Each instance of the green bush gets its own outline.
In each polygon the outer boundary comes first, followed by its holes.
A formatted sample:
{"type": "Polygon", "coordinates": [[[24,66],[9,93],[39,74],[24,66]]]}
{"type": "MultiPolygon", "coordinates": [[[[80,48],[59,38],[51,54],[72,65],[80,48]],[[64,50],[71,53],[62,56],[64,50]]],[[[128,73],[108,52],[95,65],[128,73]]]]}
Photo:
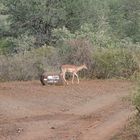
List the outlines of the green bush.
{"type": "Polygon", "coordinates": [[[1,38],[0,41],[0,54],[7,54],[12,47],[12,43],[10,42],[8,38],[7,39],[5,38],[1,38]]]}
{"type": "Polygon", "coordinates": [[[139,112],[139,116],[140,114],[140,73],[136,76],[138,76],[137,79],[137,88],[133,98],[133,103],[139,112]]]}
{"type": "Polygon", "coordinates": [[[20,53],[8,56],[9,55],[0,55],[0,79],[1,81],[8,80],[27,80],[34,79],[38,78],[40,74],[44,71],[47,71],[60,72],[60,68],[61,64],[71,64],[80,65],[84,63],[87,65],[88,69],[87,71],[82,71],[80,74],[81,77],[96,78],[111,78],[115,77],[120,78],[129,78],[133,75],[139,72],[138,60],[137,62],[133,55],[134,55],[129,48],[95,48],[91,45],[89,41],[85,40],[80,40],[77,39],[73,40],[69,40],[66,45],[62,46],[58,49],[59,48],[49,47],[43,47],[22,53],[23,52],[20,53]]]}
{"type": "Polygon", "coordinates": [[[56,56],[57,52],[51,47],[46,47],[44,48],[34,49],[31,51],[24,53],[14,54],[13,56],[9,56],[1,55],[0,58],[0,81],[18,80],[29,80],[39,78],[39,77],[42,72],[47,70],[48,71],[58,69],[58,65],[56,60],[58,60],[57,55],[56,56]],[[52,68],[55,67],[55,69],[52,68]]]}
{"type": "Polygon", "coordinates": [[[55,43],[54,47],[47,46],[43,46],[39,48],[35,49],[34,45],[36,41],[34,37],[27,32],[23,34],[12,40],[15,46],[13,53],[10,53],[10,56],[1,55],[0,64],[0,72],[2,80],[26,80],[38,78],[39,74],[44,70],[51,71],[60,71],[60,64],[71,64],[80,65],[84,63],[88,66],[88,71],[82,71],[80,74],[81,77],[85,76],[89,78],[111,78],[116,77],[129,78],[133,75],[135,75],[138,73],[140,66],[139,60],[140,60],[139,54],[140,52],[139,44],[134,45],[132,42],[126,40],[119,42],[118,40],[117,42],[108,35],[108,30],[101,28],[101,32],[97,32],[93,26],[89,24],[84,24],[79,31],[72,33],[66,28],[62,28],[53,30],[54,43],[55,43]]]}
{"type": "Polygon", "coordinates": [[[140,109],[140,87],[137,91],[137,93],[134,98],[134,105],[140,109]]]}
{"type": "Polygon", "coordinates": [[[84,39],[73,39],[66,41],[59,49],[59,54],[61,58],[61,62],[63,63],[67,63],[79,65],[84,63],[89,64],[90,64],[90,63],[92,60],[92,53],[93,51],[92,46],[88,40],[84,39]]]}
{"type": "Polygon", "coordinates": [[[93,59],[95,63],[94,64],[94,73],[95,77],[100,78],[105,78],[120,77],[129,78],[138,68],[137,64],[134,60],[131,52],[128,48],[124,49],[122,48],[99,48],[101,49],[96,49],[94,53],[93,54],[93,59]]]}
{"type": "Polygon", "coordinates": [[[70,39],[72,40],[65,41],[65,42],[59,49],[59,54],[61,59],[61,63],[70,64],[74,64],[79,65],[83,63],[84,63],[88,66],[88,70],[85,76],[89,77],[90,78],[114,78],[112,77],[121,78],[129,78],[138,71],[139,67],[138,61],[134,58],[134,54],[137,52],[132,53],[132,50],[129,48],[116,47],[112,48],[102,48],[95,47],[91,44],[89,40],[83,39],[70,39]]]}

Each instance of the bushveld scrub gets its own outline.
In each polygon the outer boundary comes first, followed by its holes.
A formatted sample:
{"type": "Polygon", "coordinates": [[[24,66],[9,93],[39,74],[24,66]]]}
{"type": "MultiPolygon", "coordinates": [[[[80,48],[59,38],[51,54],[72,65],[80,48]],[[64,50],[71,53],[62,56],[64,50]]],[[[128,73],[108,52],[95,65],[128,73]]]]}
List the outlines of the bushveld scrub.
{"type": "Polygon", "coordinates": [[[56,71],[60,73],[59,68],[61,64],[66,64],[66,63],[79,65],[83,63],[87,64],[88,68],[88,71],[83,71],[80,73],[81,77],[94,78],[114,78],[112,77],[121,78],[129,78],[134,74],[138,73],[138,65],[133,56],[131,52],[128,48],[123,49],[121,48],[93,48],[93,51],[89,48],[93,46],[88,44],[88,42],[76,40],[70,40],[66,46],[61,46],[59,50],[53,47],[44,47],[25,52],[12,55],[1,55],[0,58],[0,69],[1,81],[10,80],[29,80],[38,78],[40,74],[44,71],[56,71]]]}
{"type": "MultiPolygon", "coordinates": [[[[134,106],[136,113],[136,115],[130,118],[129,122],[128,123],[124,129],[123,131],[122,131],[113,138],[112,140],[139,140],[140,138],[140,73],[137,73],[135,78],[135,82],[137,83],[134,95],[133,96],[131,99],[132,103],[134,106]]],[[[139,50],[137,50],[134,55],[135,55],[134,58],[137,61],[138,65],[139,67],[140,65],[139,66],[140,63],[139,58],[140,58],[138,54],[139,52],[139,50]]]]}
{"type": "Polygon", "coordinates": [[[139,44],[135,45],[128,40],[120,40],[120,42],[112,36],[112,37],[101,29],[100,34],[99,31],[95,31],[94,27],[90,24],[83,24],[85,25],[81,26],[80,30],[74,33],[72,33],[65,28],[59,29],[55,29],[53,33],[55,39],[56,37],[56,45],[59,46],[58,51],[59,49],[59,54],[62,61],[60,62],[64,63],[79,64],[83,63],[87,64],[88,68],[89,68],[85,76],[89,78],[111,78],[115,77],[126,78],[130,78],[132,75],[137,73],[139,68],[138,59],[136,55],[140,49],[139,44]],[[104,38],[101,40],[102,36],[104,38]]]}
{"type": "Polygon", "coordinates": [[[95,60],[95,64],[94,73],[97,78],[110,78],[117,77],[128,78],[135,73],[135,72],[138,68],[138,66],[135,60],[134,60],[132,55],[129,49],[130,48],[99,48],[101,49],[97,49],[95,53],[94,51],[93,58],[94,62],[95,60]]]}
{"type": "Polygon", "coordinates": [[[94,30],[92,25],[86,24],[82,26],[80,30],[72,34],[68,29],[64,28],[60,29],[55,29],[53,33],[54,40],[55,44],[52,46],[45,45],[39,48],[34,48],[35,40],[33,36],[28,37],[28,33],[26,33],[16,39],[11,40],[15,47],[13,49],[14,51],[12,53],[4,55],[3,53],[1,56],[0,63],[0,67],[1,81],[10,80],[27,80],[34,79],[38,78],[40,74],[44,71],[54,71],[60,72],[59,68],[61,64],[76,64],[74,65],[86,64],[88,68],[88,71],[84,71],[80,72],[80,77],[95,78],[111,78],[115,77],[120,78],[129,78],[133,75],[136,75],[139,71],[139,53],[140,49],[138,44],[134,46],[126,41],[120,42],[116,42],[116,40],[110,40],[104,41],[100,44],[100,38],[94,30]],[[95,40],[96,37],[96,42],[95,40]]]}
{"type": "Polygon", "coordinates": [[[57,69],[57,61],[55,61],[59,58],[55,55],[57,54],[55,50],[51,47],[46,47],[48,48],[44,48],[34,49],[28,52],[20,53],[12,55],[7,56],[3,55],[0,56],[0,79],[1,81],[18,80],[29,80],[39,78],[40,74],[44,71],[46,70],[49,71],[53,69],[57,69]]]}

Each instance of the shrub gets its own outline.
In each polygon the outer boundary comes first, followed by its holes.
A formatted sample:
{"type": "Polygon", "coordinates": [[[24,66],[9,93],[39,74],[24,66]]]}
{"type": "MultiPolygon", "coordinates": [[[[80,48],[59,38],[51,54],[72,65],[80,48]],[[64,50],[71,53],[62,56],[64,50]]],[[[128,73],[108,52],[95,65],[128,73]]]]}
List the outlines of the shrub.
{"type": "Polygon", "coordinates": [[[7,39],[5,38],[1,38],[0,41],[0,54],[2,55],[3,54],[7,54],[12,47],[12,45],[10,44],[13,44],[9,41],[8,37],[7,39]]]}
{"type": "MultiPolygon", "coordinates": [[[[92,59],[93,47],[92,45],[88,40],[84,39],[70,39],[72,40],[65,41],[65,42],[59,49],[59,57],[61,58],[60,62],[62,63],[60,64],[72,64],[77,65],[86,64],[88,68],[89,69],[91,69],[92,65],[92,59]]],[[[83,77],[90,75],[88,74],[89,70],[88,69],[88,71],[81,70],[83,71],[80,72],[80,76],[83,77]]]]}
{"type": "Polygon", "coordinates": [[[134,60],[132,55],[128,48],[99,48],[101,49],[96,49],[96,50],[93,54],[93,59],[95,63],[94,69],[94,73],[95,77],[100,78],[105,78],[120,77],[129,78],[138,68],[137,64],[134,60]]]}
{"type": "MultiPolygon", "coordinates": [[[[140,87],[137,91],[136,95],[134,97],[134,104],[139,110],[140,111],[140,87]]],[[[140,113],[140,112],[139,112],[139,113],[140,113]]]]}
{"type": "Polygon", "coordinates": [[[0,75],[1,75],[0,79],[1,81],[18,80],[29,80],[39,78],[39,77],[44,70],[45,72],[46,68],[49,72],[54,65],[55,69],[57,69],[58,65],[56,62],[57,59],[58,60],[56,53],[57,54],[56,50],[55,50],[51,47],[44,47],[46,48],[33,49],[32,51],[24,53],[15,54],[12,56],[7,56],[1,55],[0,58],[0,75]]]}
{"type": "Polygon", "coordinates": [[[21,35],[17,38],[12,40],[15,46],[14,53],[10,56],[5,56],[1,55],[0,64],[0,69],[1,79],[6,80],[25,80],[34,79],[38,77],[41,72],[45,70],[50,71],[60,71],[59,67],[62,64],[71,64],[80,65],[84,63],[88,66],[88,71],[84,71],[80,72],[80,76],[86,76],[89,78],[108,78],[119,77],[128,78],[132,75],[136,75],[138,73],[140,66],[140,60],[139,56],[140,50],[139,44],[135,45],[129,40],[125,40],[120,42],[114,39],[108,33],[109,29],[101,28],[101,32],[97,32],[93,26],[89,24],[82,25],[80,30],[75,32],[76,33],[71,33],[68,29],[64,27],[59,29],[55,29],[53,32],[54,43],[54,47],[47,46],[41,47],[37,49],[34,48],[35,38],[27,32],[21,35]]]}
{"type": "Polygon", "coordinates": [[[140,114],[140,73],[136,76],[138,76],[137,79],[137,88],[133,98],[133,103],[137,110],[138,110],[139,116],[140,114]]]}
{"type": "Polygon", "coordinates": [[[92,58],[92,46],[88,40],[76,39],[72,39],[67,41],[66,41],[63,46],[61,46],[59,50],[59,54],[61,57],[62,63],[66,63],[77,64],[77,65],[83,63],[89,64],[92,58]]]}

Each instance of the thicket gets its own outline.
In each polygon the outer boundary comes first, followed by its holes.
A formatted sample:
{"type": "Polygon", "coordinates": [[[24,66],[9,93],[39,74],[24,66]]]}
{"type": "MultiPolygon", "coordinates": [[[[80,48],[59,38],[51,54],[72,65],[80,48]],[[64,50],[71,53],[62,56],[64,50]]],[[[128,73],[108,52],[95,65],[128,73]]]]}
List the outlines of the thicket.
{"type": "Polygon", "coordinates": [[[58,49],[54,46],[48,46],[44,45],[43,47],[36,49],[31,49],[27,51],[29,49],[18,50],[19,52],[18,53],[13,55],[9,54],[5,55],[1,55],[0,64],[0,69],[1,79],[2,81],[11,80],[29,80],[39,78],[40,74],[44,71],[53,72],[60,72],[60,66],[63,64],[73,64],[78,65],[86,63],[85,64],[87,65],[88,69],[87,71],[82,71],[80,74],[81,77],[92,78],[97,78],[101,79],[117,77],[115,78],[128,78],[132,77],[132,76],[136,78],[138,73],[139,73],[139,61],[140,59],[135,55],[140,53],[139,47],[136,52],[130,47],[119,47],[107,48],[95,46],[88,40],[86,39],[76,38],[72,38],[74,39],[69,39],[64,41],[60,43],[61,45],[58,49]]]}
{"type": "Polygon", "coordinates": [[[81,77],[94,78],[110,78],[114,77],[129,78],[132,76],[137,76],[140,67],[139,63],[140,59],[139,57],[140,47],[140,1],[138,0],[103,0],[99,1],[95,0],[37,0],[0,0],[0,81],[13,80],[29,80],[38,78],[43,71],[60,71],[60,65],[68,63],[78,65],[85,63],[88,67],[88,71],[82,71],[80,74],[81,77]]]}

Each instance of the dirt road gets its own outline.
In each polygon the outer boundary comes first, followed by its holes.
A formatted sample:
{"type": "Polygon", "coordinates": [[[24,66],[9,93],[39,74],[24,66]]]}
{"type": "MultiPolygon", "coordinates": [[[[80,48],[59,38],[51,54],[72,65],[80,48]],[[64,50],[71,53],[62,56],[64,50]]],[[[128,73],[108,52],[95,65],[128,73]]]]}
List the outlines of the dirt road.
{"type": "Polygon", "coordinates": [[[81,81],[79,85],[59,86],[42,86],[39,81],[25,82],[12,82],[0,83],[0,140],[108,140],[119,131],[125,124],[132,111],[131,107],[126,101],[127,96],[132,93],[133,88],[133,84],[127,81],[109,80],[95,80],[91,81],[81,81]]]}

